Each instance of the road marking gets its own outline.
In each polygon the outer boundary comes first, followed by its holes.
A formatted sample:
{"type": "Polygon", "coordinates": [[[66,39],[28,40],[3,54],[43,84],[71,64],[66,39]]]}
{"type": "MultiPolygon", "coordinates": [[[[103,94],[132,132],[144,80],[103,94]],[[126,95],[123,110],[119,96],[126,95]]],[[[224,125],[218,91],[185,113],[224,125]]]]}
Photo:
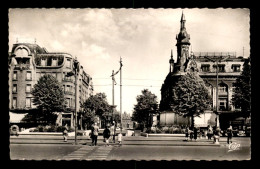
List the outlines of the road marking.
{"type": "Polygon", "coordinates": [[[86,146],[82,147],[79,149],[71,153],[66,155],[66,156],[63,157],[63,159],[67,160],[78,159],[82,159],[83,157],[84,156],[91,152],[94,148],[95,147],[84,147],[86,146]]]}
{"type": "Polygon", "coordinates": [[[107,158],[109,154],[113,148],[112,146],[110,147],[98,147],[98,149],[91,154],[86,160],[103,160],[107,159],[107,158]]]}

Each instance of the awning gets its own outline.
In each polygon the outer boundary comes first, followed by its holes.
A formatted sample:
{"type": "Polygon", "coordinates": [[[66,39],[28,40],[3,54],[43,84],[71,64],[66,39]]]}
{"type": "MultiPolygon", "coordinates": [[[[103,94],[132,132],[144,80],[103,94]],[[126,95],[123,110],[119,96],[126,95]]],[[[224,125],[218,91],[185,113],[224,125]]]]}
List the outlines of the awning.
{"type": "Polygon", "coordinates": [[[25,116],[26,115],[29,113],[19,114],[11,112],[9,112],[9,118],[10,116],[9,122],[12,123],[21,123],[21,121],[25,116]]]}

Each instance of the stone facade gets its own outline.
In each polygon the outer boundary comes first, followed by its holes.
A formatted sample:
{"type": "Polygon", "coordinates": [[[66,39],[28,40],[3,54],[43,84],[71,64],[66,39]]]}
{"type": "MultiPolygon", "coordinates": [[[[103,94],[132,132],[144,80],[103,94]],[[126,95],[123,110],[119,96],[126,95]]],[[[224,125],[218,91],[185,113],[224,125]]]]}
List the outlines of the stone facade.
{"type": "MultiPolygon", "coordinates": [[[[183,13],[181,19],[181,24],[180,33],[176,36],[177,44],[177,60],[175,64],[172,52],[171,53],[169,74],[167,75],[165,80],[161,87],[160,118],[160,125],[176,125],[180,124],[175,120],[177,116],[171,110],[169,103],[172,97],[172,89],[179,77],[185,74],[190,71],[194,72],[194,71],[198,72],[199,76],[204,80],[205,84],[209,91],[209,93],[212,97],[213,106],[211,110],[207,110],[201,117],[195,117],[195,126],[201,126],[205,127],[208,125],[213,125],[219,124],[219,116],[212,112],[216,109],[217,102],[218,104],[218,110],[217,110],[219,114],[234,113],[237,109],[231,104],[233,84],[240,75],[242,71],[245,58],[241,57],[242,56],[236,57],[236,52],[195,52],[189,51],[190,41],[190,36],[187,32],[185,26],[185,18],[183,13]],[[218,78],[216,70],[218,66],[218,78]],[[217,78],[219,83],[217,85],[217,78]],[[217,92],[217,87],[218,89],[218,95],[217,92]]],[[[221,124],[221,121],[219,126],[225,128],[228,124],[221,124]]],[[[185,124],[189,125],[189,120],[186,121],[185,124]]],[[[184,118],[183,120],[185,121],[184,117],[177,117],[180,118],[184,118]]]]}
{"type": "MultiPolygon", "coordinates": [[[[33,97],[31,93],[32,88],[37,82],[42,75],[48,74],[56,77],[59,82],[63,85],[64,95],[67,102],[67,111],[62,112],[63,119],[63,123],[66,123],[71,126],[74,126],[73,113],[75,110],[75,76],[67,77],[65,75],[73,70],[73,63],[75,59],[71,54],[58,52],[60,53],[49,52],[45,49],[36,44],[24,43],[15,43],[9,56],[10,60],[9,69],[9,106],[10,112],[24,113],[28,113],[30,111],[36,110],[36,106],[32,102],[33,97]]],[[[84,71],[82,66],[80,66],[79,74],[77,79],[77,111],[81,110],[80,109],[80,103],[82,103],[93,93],[93,89],[92,78],[84,71]]]]}

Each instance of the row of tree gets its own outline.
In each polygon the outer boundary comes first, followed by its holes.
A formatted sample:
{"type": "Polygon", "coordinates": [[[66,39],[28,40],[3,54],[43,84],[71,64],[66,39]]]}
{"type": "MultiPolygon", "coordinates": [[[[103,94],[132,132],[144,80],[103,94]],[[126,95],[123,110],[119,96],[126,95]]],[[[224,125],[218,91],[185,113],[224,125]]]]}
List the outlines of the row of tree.
{"type": "MultiPolygon", "coordinates": [[[[185,75],[181,76],[175,84],[172,90],[173,95],[169,104],[173,112],[185,117],[191,117],[192,120],[191,127],[194,127],[194,117],[199,116],[206,110],[213,109],[212,102],[213,104],[212,98],[207,89],[202,78],[195,72],[190,72],[185,75]]],[[[250,117],[251,113],[251,70],[250,57],[247,59],[245,59],[241,75],[237,78],[235,83],[233,84],[235,88],[234,93],[232,96],[232,104],[236,107],[241,109],[240,113],[241,113],[244,118],[250,117]]],[[[134,108],[132,119],[140,123],[144,127],[151,127],[152,120],[151,116],[158,113],[158,106],[157,97],[148,90],[143,90],[141,95],[137,96],[137,103],[134,108]]]]}
{"type": "MultiPolygon", "coordinates": [[[[170,104],[171,109],[178,114],[184,116],[192,117],[192,127],[194,124],[194,117],[198,116],[206,110],[212,108],[212,98],[209,94],[207,89],[203,81],[196,72],[190,72],[180,77],[173,88],[173,96],[172,101],[170,104]]],[[[37,107],[37,113],[27,115],[25,119],[29,120],[42,121],[46,120],[50,123],[55,123],[57,116],[54,112],[59,112],[66,111],[66,101],[64,97],[64,93],[61,85],[56,78],[50,75],[43,75],[34,86],[32,93],[34,97],[33,102],[37,107]]],[[[244,117],[249,117],[251,112],[251,71],[250,58],[245,61],[241,75],[236,81],[235,86],[235,91],[233,97],[232,102],[236,107],[240,107],[244,117]]],[[[144,127],[151,127],[152,123],[152,116],[159,113],[158,108],[157,96],[149,91],[148,89],[144,89],[141,94],[136,97],[137,103],[134,107],[132,118],[132,120],[136,121],[144,127]]],[[[108,103],[105,93],[98,93],[89,97],[85,102],[81,104],[82,111],[78,112],[83,116],[83,122],[89,126],[96,120],[95,117],[97,116],[106,121],[113,108],[108,103]]],[[[120,118],[119,113],[114,113],[113,120],[119,122],[120,118]]]]}

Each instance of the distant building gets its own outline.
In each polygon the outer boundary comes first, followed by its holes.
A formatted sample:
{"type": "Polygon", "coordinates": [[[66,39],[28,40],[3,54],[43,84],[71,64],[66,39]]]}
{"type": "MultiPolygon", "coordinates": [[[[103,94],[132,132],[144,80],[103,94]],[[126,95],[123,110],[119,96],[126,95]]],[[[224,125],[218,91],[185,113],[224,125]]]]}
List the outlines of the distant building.
{"type": "MultiPolygon", "coordinates": [[[[26,43],[17,43],[13,45],[12,50],[9,55],[9,106],[10,114],[12,114],[12,118],[16,114],[25,114],[29,112],[33,112],[37,113],[36,106],[32,102],[33,97],[31,93],[33,87],[37,82],[42,75],[48,74],[56,77],[59,82],[63,85],[64,95],[67,102],[67,108],[65,112],[61,112],[62,116],[62,124],[67,124],[70,126],[74,126],[73,113],[75,110],[75,80],[74,76],[66,77],[66,73],[72,71],[73,67],[73,63],[75,59],[71,54],[58,52],[57,53],[49,52],[45,49],[36,44],[26,43]]],[[[83,103],[89,96],[93,94],[93,87],[92,80],[91,76],[84,71],[81,65],[80,68],[77,85],[77,111],[81,110],[80,109],[80,103],[83,103]]],[[[38,124],[23,124],[24,126],[28,125],[34,126],[38,124]]],[[[12,124],[12,119],[10,119],[10,123],[12,124]]],[[[77,123],[81,125],[83,124],[77,123]]]]}
{"type": "Polygon", "coordinates": [[[189,125],[191,122],[189,118],[185,118],[176,114],[172,111],[170,107],[169,102],[172,97],[172,89],[176,80],[181,76],[190,71],[197,71],[200,76],[204,81],[209,91],[209,93],[212,97],[213,106],[211,110],[207,110],[200,118],[198,117],[195,118],[195,126],[202,127],[207,127],[207,125],[212,125],[220,124],[221,128],[225,129],[240,115],[237,112],[238,109],[232,105],[231,101],[233,92],[233,84],[240,75],[242,70],[245,59],[241,56],[236,58],[236,52],[189,52],[190,42],[190,36],[187,32],[185,26],[185,18],[183,13],[181,19],[181,24],[180,33],[176,36],[177,44],[177,59],[176,64],[174,60],[172,52],[171,53],[171,57],[169,61],[170,66],[168,74],[161,88],[160,117],[160,125],[164,126],[167,125],[189,125]],[[218,104],[218,108],[219,118],[216,118],[216,114],[211,111],[216,109],[216,86],[218,85],[218,104]],[[216,85],[216,61],[222,58],[226,59],[218,64],[218,83],[216,85]],[[220,122],[215,120],[220,118],[220,122]]]}
{"type": "Polygon", "coordinates": [[[126,129],[127,128],[131,128],[132,130],[133,126],[133,120],[132,122],[131,118],[130,114],[129,114],[125,112],[122,114],[122,128],[126,129]]]}

